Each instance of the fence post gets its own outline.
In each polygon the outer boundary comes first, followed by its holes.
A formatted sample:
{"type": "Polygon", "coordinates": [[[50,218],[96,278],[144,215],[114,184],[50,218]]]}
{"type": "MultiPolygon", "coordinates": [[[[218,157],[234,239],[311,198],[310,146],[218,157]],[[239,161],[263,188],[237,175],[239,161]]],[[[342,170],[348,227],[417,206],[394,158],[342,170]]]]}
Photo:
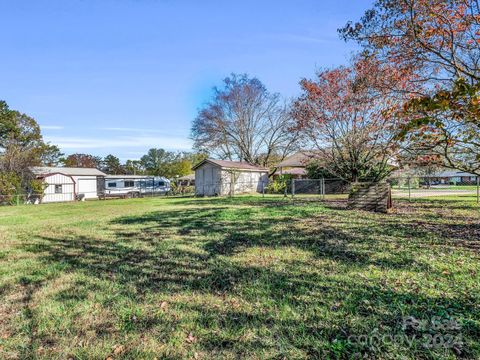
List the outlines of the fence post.
{"type": "Polygon", "coordinates": [[[262,197],[265,197],[265,183],[266,182],[262,181],[262,197]]]}
{"type": "Polygon", "coordinates": [[[292,184],[292,191],[291,189],[292,193],[292,200],[295,194],[295,179],[292,178],[291,180],[292,184]]]}
{"type": "Polygon", "coordinates": [[[480,204],[480,176],[477,176],[477,204],[480,204]]]}
{"type": "Polygon", "coordinates": [[[322,176],[321,183],[321,190],[322,200],[325,200],[325,192],[326,194],[325,187],[325,180],[322,176]]]}
{"type": "Polygon", "coordinates": [[[409,203],[411,200],[411,179],[409,176],[407,180],[408,189],[408,193],[409,203]]]}

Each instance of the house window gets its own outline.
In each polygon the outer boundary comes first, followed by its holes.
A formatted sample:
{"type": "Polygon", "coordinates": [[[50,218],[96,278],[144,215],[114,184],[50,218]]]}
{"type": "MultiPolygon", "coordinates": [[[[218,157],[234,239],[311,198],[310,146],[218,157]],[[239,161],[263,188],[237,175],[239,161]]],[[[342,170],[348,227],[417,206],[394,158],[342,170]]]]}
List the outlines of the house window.
{"type": "Polygon", "coordinates": [[[125,186],[126,187],[134,187],[134,181],[126,181],[124,182],[125,186]]]}
{"type": "Polygon", "coordinates": [[[55,194],[61,194],[63,193],[62,189],[62,185],[55,185],[55,194]]]}
{"type": "Polygon", "coordinates": [[[108,187],[111,188],[115,188],[117,186],[116,183],[117,182],[110,182],[109,184],[108,182],[108,187]]]}

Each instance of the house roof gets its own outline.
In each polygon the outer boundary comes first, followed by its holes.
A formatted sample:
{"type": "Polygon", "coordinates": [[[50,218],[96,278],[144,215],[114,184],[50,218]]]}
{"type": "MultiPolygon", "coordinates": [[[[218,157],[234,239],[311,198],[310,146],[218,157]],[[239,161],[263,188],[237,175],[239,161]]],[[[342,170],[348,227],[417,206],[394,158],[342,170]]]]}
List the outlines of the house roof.
{"type": "Polygon", "coordinates": [[[61,167],[33,167],[31,169],[34,174],[38,176],[42,176],[51,174],[56,173],[73,176],[106,176],[106,174],[99,170],[95,168],[83,168],[61,167]]]}
{"type": "Polygon", "coordinates": [[[300,151],[286,158],[276,166],[279,168],[282,167],[295,167],[304,168],[315,156],[314,152],[310,151],[300,151]]]}
{"type": "Polygon", "coordinates": [[[267,168],[261,167],[245,162],[233,161],[221,160],[209,159],[205,159],[193,167],[192,170],[195,170],[206,163],[210,163],[211,164],[222,168],[223,169],[234,169],[243,170],[256,171],[260,171],[264,172],[269,170],[267,168]]]}
{"type": "MultiPolygon", "coordinates": [[[[306,170],[305,168],[301,168],[298,167],[289,169],[285,170],[282,170],[282,174],[289,175],[300,175],[302,176],[307,174],[306,170]]],[[[278,173],[279,175],[279,172],[278,173]]]]}

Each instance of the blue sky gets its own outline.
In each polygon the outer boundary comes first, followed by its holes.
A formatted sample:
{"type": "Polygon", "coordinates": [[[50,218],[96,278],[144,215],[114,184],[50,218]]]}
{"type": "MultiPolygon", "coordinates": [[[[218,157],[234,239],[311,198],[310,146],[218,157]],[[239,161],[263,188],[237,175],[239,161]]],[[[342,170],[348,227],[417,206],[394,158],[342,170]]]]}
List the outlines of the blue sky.
{"type": "Polygon", "coordinates": [[[372,1],[322,0],[245,0],[239,1],[199,0],[0,0],[0,29],[2,49],[0,60],[0,97],[13,108],[31,115],[41,124],[44,137],[49,141],[60,146],[65,153],[84,152],[102,156],[112,153],[124,160],[138,158],[153,146],[173,150],[188,150],[192,147],[189,138],[191,121],[211,94],[211,88],[232,72],[245,73],[258,77],[271,90],[290,98],[299,93],[298,81],[303,77],[311,77],[317,69],[346,63],[356,47],[339,39],[336,29],[348,21],[358,19],[370,5],[372,1]]]}

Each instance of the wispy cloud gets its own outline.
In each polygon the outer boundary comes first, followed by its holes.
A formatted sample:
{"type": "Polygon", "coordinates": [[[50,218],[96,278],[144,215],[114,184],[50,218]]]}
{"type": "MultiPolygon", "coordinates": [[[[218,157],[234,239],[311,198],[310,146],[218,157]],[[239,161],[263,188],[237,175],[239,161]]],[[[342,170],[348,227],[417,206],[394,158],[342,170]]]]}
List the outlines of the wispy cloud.
{"type": "Polygon", "coordinates": [[[54,125],[40,125],[41,129],[52,130],[60,130],[64,129],[64,126],[54,125]]]}
{"type": "Polygon", "coordinates": [[[77,137],[59,136],[45,136],[46,140],[58,146],[64,150],[101,149],[114,148],[118,149],[125,148],[148,148],[153,147],[178,150],[190,150],[192,145],[189,140],[183,137],[161,136],[123,136],[115,137],[107,136],[103,138],[77,137]]]}

